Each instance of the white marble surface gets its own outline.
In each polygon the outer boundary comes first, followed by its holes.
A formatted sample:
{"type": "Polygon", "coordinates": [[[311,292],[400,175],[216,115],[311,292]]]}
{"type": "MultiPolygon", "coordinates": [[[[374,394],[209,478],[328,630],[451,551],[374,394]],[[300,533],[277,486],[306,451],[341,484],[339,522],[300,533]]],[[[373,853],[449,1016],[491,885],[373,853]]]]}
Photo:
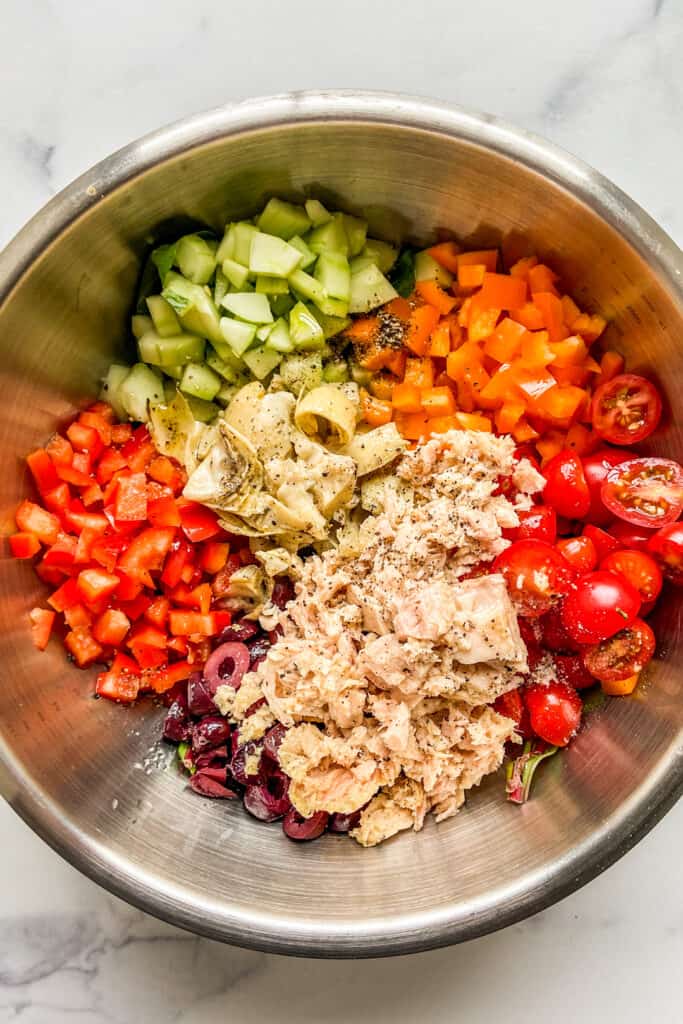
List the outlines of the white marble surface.
{"type": "MultiPolygon", "coordinates": [[[[395,0],[316,0],[231,2],[160,0],[105,2],[101,0],[3,0],[0,84],[0,243],[4,243],[45,200],[92,163],[140,134],[186,114],[246,96],[296,89],[330,87],[395,89],[434,96],[496,113],[559,142],[602,170],[644,206],[680,242],[683,238],[683,205],[679,191],[682,157],[683,63],[683,6],[679,0],[578,0],[477,1],[423,0],[407,13],[395,0]]],[[[483,1024],[501,1017],[511,1024],[549,1015],[557,1022],[617,1020],[623,1023],[680,1021],[680,963],[683,950],[683,891],[679,852],[683,835],[683,808],[679,806],[627,857],[584,890],[526,923],[458,948],[398,960],[357,963],[294,961],[223,947],[160,924],[105,894],[59,859],[2,805],[0,861],[0,1022],[108,1024],[206,1024],[222,1018],[237,1022],[461,1022],[483,1024]]]]}

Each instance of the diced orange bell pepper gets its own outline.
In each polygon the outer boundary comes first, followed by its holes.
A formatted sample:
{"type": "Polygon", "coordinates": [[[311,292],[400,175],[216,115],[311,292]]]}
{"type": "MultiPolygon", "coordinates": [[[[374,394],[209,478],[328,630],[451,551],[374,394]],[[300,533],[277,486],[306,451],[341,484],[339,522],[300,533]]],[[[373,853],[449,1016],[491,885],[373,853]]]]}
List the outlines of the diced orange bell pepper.
{"type": "Polygon", "coordinates": [[[546,419],[559,420],[568,420],[572,418],[585,398],[585,391],[581,388],[572,385],[564,386],[557,385],[546,391],[534,400],[533,408],[534,414],[546,419]]]}
{"type": "Polygon", "coordinates": [[[601,372],[600,383],[606,382],[623,372],[625,361],[622,355],[612,350],[607,350],[600,361],[600,370],[601,372]]]}
{"type": "Polygon", "coordinates": [[[483,264],[488,272],[495,272],[497,267],[498,252],[495,248],[488,250],[478,250],[457,254],[458,271],[461,266],[483,264]]]}
{"type": "Polygon", "coordinates": [[[464,380],[466,376],[478,368],[482,367],[482,351],[479,346],[471,342],[467,342],[449,354],[446,361],[446,373],[453,380],[457,381],[464,380]]]}
{"type": "Polygon", "coordinates": [[[431,431],[431,422],[424,412],[417,413],[396,413],[396,426],[402,436],[408,440],[416,441],[423,437],[428,436],[431,431]]]}
{"type": "Polygon", "coordinates": [[[500,363],[508,363],[520,353],[522,341],[527,333],[526,327],[506,316],[497,326],[495,330],[486,341],[484,347],[484,353],[500,363]]]}
{"type": "Polygon", "coordinates": [[[510,370],[511,378],[527,403],[532,403],[547,391],[553,388],[557,388],[556,382],[548,368],[541,366],[532,367],[525,364],[520,360],[515,360],[511,365],[510,370]]]}
{"type": "Polygon", "coordinates": [[[561,299],[563,314],[563,320],[571,329],[574,322],[581,314],[580,309],[571,297],[567,295],[563,295],[561,299]]]}
{"type": "Polygon", "coordinates": [[[557,295],[555,284],[559,277],[545,264],[538,264],[530,269],[528,279],[529,287],[532,294],[539,292],[546,292],[557,295]]]}
{"type": "Polygon", "coordinates": [[[436,387],[424,390],[421,395],[421,405],[428,417],[432,418],[452,415],[456,410],[456,403],[452,390],[447,387],[436,387]]]}
{"type": "Polygon", "coordinates": [[[486,266],[483,264],[464,264],[458,268],[458,285],[462,288],[477,288],[482,285],[486,274],[486,266]]]}
{"type": "Polygon", "coordinates": [[[512,319],[521,324],[529,330],[539,330],[545,327],[543,314],[533,302],[526,302],[523,306],[515,310],[508,311],[512,319]]]}
{"type": "Polygon", "coordinates": [[[377,316],[368,316],[355,319],[344,331],[344,336],[355,343],[369,343],[373,341],[377,334],[379,329],[379,322],[377,316]]]}
{"type": "Polygon", "coordinates": [[[603,692],[611,696],[621,696],[630,695],[635,689],[639,680],[639,673],[625,679],[613,681],[601,682],[601,687],[603,692]]]}
{"type": "Polygon", "coordinates": [[[442,319],[442,320],[435,330],[439,330],[442,324],[447,325],[449,329],[450,337],[450,349],[454,350],[463,342],[463,330],[458,320],[458,313],[455,311],[448,316],[442,319]]]}
{"type": "Polygon", "coordinates": [[[590,377],[590,371],[582,365],[580,366],[573,366],[559,367],[552,363],[551,370],[559,385],[572,385],[580,387],[585,387],[590,377]]]}
{"type": "Polygon", "coordinates": [[[452,311],[457,301],[455,297],[446,293],[435,281],[425,280],[416,283],[416,291],[425,302],[436,309],[440,315],[446,315],[452,311]]]}
{"type": "Polygon", "coordinates": [[[605,329],[606,325],[606,320],[602,317],[598,315],[589,315],[584,313],[577,317],[570,326],[573,333],[580,334],[589,345],[599,338],[605,329]]]}
{"type": "Polygon", "coordinates": [[[410,320],[412,310],[410,304],[406,298],[399,296],[391,300],[382,307],[382,312],[383,316],[392,316],[406,323],[410,320]]]}
{"type": "Polygon", "coordinates": [[[595,446],[597,442],[592,432],[581,423],[573,423],[567,434],[566,443],[567,448],[573,449],[578,455],[583,457],[591,452],[595,446]]]}
{"type": "Polygon", "coordinates": [[[572,335],[560,341],[555,342],[551,342],[550,347],[555,356],[554,367],[563,367],[576,366],[582,364],[588,353],[587,347],[583,339],[577,335],[572,335]]]}
{"type": "Polygon", "coordinates": [[[364,388],[361,392],[361,409],[364,421],[373,426],[379,426],[391,422],[393,415],[393,410],[390,402],[380,400],[372,397],[364,388]]]}
{"type": "Polygon", "coordinates": [[[404,383],[408,383],[413,384],[421,390],[434,386],[434,365],[430,357],[426,357],[421,359],[409,357],[406,362],[404,377],[404,383]]]}
{"type": "Polygon", "coordinates": [[[525,412],[525,404],[520,401],[510,400],[504,402],[496,412],[494,418],[496,429],[500,434],[510,433],[522,418],[525,412]]]}
{"type": "Polygon", "coordinates": [[[393,380],[380,374],[374,377],[368,384],[368,389],[374,397],[382,401],[391,401],[393,390],[395,384],[393,380]]]}
{"type": "Polygon", "coordinates": [[[527,282],[523,279],[503,274],[487,273],[484,277],[481,291],[478,297],[483,306],[508,310],[517,308],[523,305],[527,299],[527,282]]]}
{"type": "Polygon", "coordinates": [[[471,298],[465,299],[460,308],[457,315],[459,325],[463,328],[467,328],[469,323],[472,300],[471,298]]]}
{"type": "Polygon", "coordinates": [[[494,407],[510,400],[519,400],[520,397],[517,390],[517,376],[511,365],[506,363],[501,365],[497,372],[491,376],[489,381],[481,391],[479,396],[484,402],[489,403],[494,407]]]}
{"type": "Polygon", "coordinates": [[[474,412],[477,406],[479,399],[475,402],[474,394],[467,380],[461,380],[456,382],[457,394],[457,404],[460,410],[466,412],[474,412]]]}
{"type": "Polygon", "coordinates": [[[438,323],[439,313],[437,309],[430,305],[424,305],[416,308],[412,313],[405,341],[406,346],[419,357],[426,354],[431,333],[438,323]]]}
{"type": "Polygon", "coordinates": [[[566,443],[565,434],[557,430],[551,430],[546,432],[543,436],[536,441],[536,448],[542,460],[542,464],[546,463],[566,447],[566,443]]]}
{"type": "Polygon", "coordinates": [[[527,420],[523,417],[512,430],[512,436],[518,444],[524,444],[536,440],[539,436],[538,432],[529,424],[527,420]]]}
{"type": "Polygon", "coordinates": [[[468,339],[473,342],[485,341],[495,329],[498,320],[501,312],[500,308],[483,308],[479,302],[479,294],[474,298],[470,311],[470,317],[468,327],[468,339]]]}
{"type": "Polygon", "coordinates": [[[422,407],[421,402],[421,389],[414,384],[405,381],[394,386],[392,397],[392,405],[397,412],[404,413],[419,413],[422,407]]]}
{"type": "Polygon", "coordinates": [[[457,274],[458,270],[458,256],[460,252],[460,247],[454,241],[447,241],[433,246],[428,249],[429,254],[443,267],[453,274],[457,274]]]}
{"type": "Polygon", "coordinates": [[[530,366],[546,366],[554,362],[555,355],[549,342],[549,335],[547,331],[539,331],[535,332],[526,332],[521,344],[521,358],[523,362],[530,366]]]}
{"type": "Polygon", "coordinates": [[[511,267],[509,272],[512,277],[519,278],[527,282],[528,282],[530,270],[537,265],[538,261],[535,256],[528,256],[520,259],[511,267]]]}
{"type": "Polygon", "coordinates": [[[430,419],[430,429],[433,434],[438,434],[445,433],[451,430],[458,429],[462,429],[455,415],[447,415],[445,416],[434,417],[430,419]]]}
{"type": "Polygon", "coordinates": [[[488,432],[492,432],[492,425],[490,419],[484,415],[469,413],[459,411],[454,413],[454,417],[462,429],[488,432]]]}
{"type": "Polygon", "coordinates": [[[562,305],[559,298],[551,292],[542,291],[533,293],[533,302],[541,312],[544,322],[544,326],[548,332],[551,342],[559,342],[568,336],[569,332],[564,323],[562,305]]]}
{"type": "Polygon", "coordinates": [[[429,357],[446,358],[451,350],[451,333],[449,321],[443,320],[433,329],[429,342],[428,353],[429,357]]]}
{"type": "Polygon", "coordinates": [[[386,356],[384,368],[399,379],[402,378],[405,370],[407,355],[406,351],[402,349],[394,349],[386,356]]]}

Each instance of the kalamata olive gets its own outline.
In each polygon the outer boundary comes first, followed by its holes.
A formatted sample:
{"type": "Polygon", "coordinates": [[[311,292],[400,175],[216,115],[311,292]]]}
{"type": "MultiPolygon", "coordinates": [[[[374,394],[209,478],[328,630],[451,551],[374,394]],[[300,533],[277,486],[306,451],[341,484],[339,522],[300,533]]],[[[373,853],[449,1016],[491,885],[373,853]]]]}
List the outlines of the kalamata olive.
{"type": "Polygon", "coordinates": [[[287,793],[289,784],[289,778],[281,772],[276,769],[267,779],[264,783],[259,783],[248,785],[243,798],[244,805],[248,812],[260,820],[268,822],[281,818],[287,813],[291,806],[287,793]]]}
{"type": "Polygon", "coordinates": [[[195,757],[194,762],[197,768],[201,769],[209,767],[215,767],[220,765],[225,768],[229,757],[228,748],[227,744],[223,744],[219,746],[205,751],[195,757]]]}
{"type": "Polygon", "coordinates": [[[204,769],[206,770],[196,772],[190,779],[190,785],[193,790],[203,796],[212,798],[229,799],[233,799],[238,795],[211,775],[212,769],[204,769]]]}
{"type": "Polygon", "coordinates": [[[285,726],[278,722],[265,734],[263,742],[264,751],[273,761],[278,762],[279,760],[278,754],[279,748],[286,734],[287,730],[285,726]]]}
{"type": "Polygon", "coordinates": [[[214,695],[219,687],[223,685],[232,686],[236,691],[240,687],[244,673],[250,669],[250,656],[248,648],[243,643],[235,642],[221,643],[209,656],[204,666],[203,675],[210,694],[214,695]]]}
{"type": "Polygon", "coordinates": [[[290,839],[298,841],[307,841],[317,839],[325,832],[329,817],[328,813],[323,811],[315,813],[310,818],[303,818],[292,806],[283,819],[283,831],[290,839]]]}
{"type": "Polygon", "coordinates": [[[337,834],[344,834],[359,826],[360,821],[361,811],[359,810],[347,815],[338,813],[330,814],[328,824],[328,831],[337,834]]]}
{"type": "Polygon", "coordinates": [[[254,740],[249,741],[241,746],[235,738],[236,734],[233,738],[233,753],[229,765],[230,772],[235,781],[244,786],[256,783],[260,778],[260,770],[256,773],[248,775],[246,768],[247,759],[259,750],[259,742],[254,740]]]}
{"type": "Polygon", "coordinates": [[[230,726],[222,717],[215,715],[204,717],[192,727],[192,749],[195,754],[200,754],[212,748],[218,747],[225,743],[230,736],[230,726]]]}
{"type": "Polygon", "coordinates": [[[218,711],[213,701],[212,696],[205,681],[199,673],[194,673],[188,678],[187,694],[189,711],[196,716],[212,715],[218,711]]]}
{"type": "Polygon", "coordinates": [[[220,638],[220,643],[235,642],[244,643],[257,636],[260,631],[260,627],[255,623],[244,619],[233,623],[222,632],[220,638]]]}
{"type": "Polygon", "coordinates": [[[189,738],[191,730],[191,725],[188,717],[187,704],[183,705],[180,700],[175,700],[170,706],[165,719],[163,727],[163,737],[169,741],[177,743],[185,741],[189,738]]]}
{"type": "Polygon", "coordinates": [[[271,646],[270,640],[265,636],[260,636],[249,644],[250,669],[253,670],[265,659],[271,646]]]}
{"type": "Polygon", "coordinates": [[[286,606],[295,596],[294,588],[292,582],[286,577],[279,577],[274,584],[271,600],[277,607],[283,610],[286,606]]]}

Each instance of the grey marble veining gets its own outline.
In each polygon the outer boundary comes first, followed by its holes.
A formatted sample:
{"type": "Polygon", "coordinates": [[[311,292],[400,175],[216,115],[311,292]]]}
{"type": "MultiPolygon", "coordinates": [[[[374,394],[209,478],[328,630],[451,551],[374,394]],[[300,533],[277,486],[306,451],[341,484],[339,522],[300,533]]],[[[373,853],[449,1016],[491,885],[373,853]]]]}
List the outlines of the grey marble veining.
{"type": "MultiPolygon", "coordinates": [[[[393,89],[432,96],[495,113],[552,139],[599,168],[646,208],[680,243],[683,237],[681,114],[683,110],[683,6],[679,0],[577,0],[570,6],[551,0],[499,1],[425,0],[410,11],[389,0],[300,0],[296,5],[267,0],[243,4],[149,0],[143,3],[70,0],[7,0],[2,4],[3,54],[0,79],[0,245],[59,188],[98,159],[146,131],[192,112],[245,97],[294,89],[330,87],[393,89]]],[[[382,1024],[407,1021],[521,1024],[542,1015],[558,1022],[618,1020],[622,1023],[681,1021],[680,959],[683,952],[683,886],[680,869],[683,811],[677,807],[632,853],[582,891],[526,923],[457,948],[389,961],[311,963],[237,950],[191,936],[131,909],[77,874],[44,845],[4,805],[0,807],[0,1021],[27,1024],[209,1024],[213,1021],[382,1024]]]]}

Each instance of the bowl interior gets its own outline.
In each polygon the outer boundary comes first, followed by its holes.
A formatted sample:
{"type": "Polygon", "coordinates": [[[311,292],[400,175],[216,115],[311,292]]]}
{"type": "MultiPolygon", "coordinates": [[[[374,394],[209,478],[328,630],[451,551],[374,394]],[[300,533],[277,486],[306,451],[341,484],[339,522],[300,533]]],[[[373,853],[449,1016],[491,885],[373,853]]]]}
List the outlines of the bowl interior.
{"type": "MultiPolygon", "coordinates": [[[[68,666],[58,643],[42,656],[31,649],[26,611],[46,596],[28,565],[11,560],[5,546],[0,567],[0,656],[6,669],[0,695],[0,778],[7,797],[46,839],[100,882],[157,914],[220,938],[283,951],[345,956],[399,952],[466,937],[501,925],[562,895],[606,865],[673,800],[681,779],[680,744],[683,716],[679,595],[670,592],[657,616],[660,653],[638,694],[595,711],[571,749],[544,767],[532,802],[520,809],[504,803],[501,777],[488,780],[455,819],[368,851],[332,836],[309,846],[294,846],[278,829],[251,820],[238,805],[202,800],[191,793],[156,742],[162,712],[147,703],[126,710],[92,698],[92,676],[68,666]]],[[[262,119],[262,124],[218,118],[186,137],[161,137],[142,143],[86,176],[35,221],[0,260],[0,286],[9,289],[0,310],[2,416],[0,422],[0,505],[5,535],[12,530],[14,508],[29,486],[22,457],[98,389],[98,379],[113,356],[127,353],[126,320],[149,233],[178,214],[221,228],[227,219],[253,214],[272,194],[294,198],[313,195],[367,217],[373,232],[390,240],[425,241],[452,234],[471,245],[499,245],[508,261],[533,249],[551,261],[578,302],[609,317],[608,341],[623,352],[632,366],[654,372],[674,408],[683,379],[682,300],[655,255],[646,217],[641,241],[616,229],[624,215],[617,192],[605,193],[573,162],[561,184],[561,158],[492,125],[444,113],[397,118],[389,105],[381,116],[317,116],[262,119]],[[22,260],[28,265],[13,283],[22,260]]],[[[680,457],[681,429],[670,418],[650,450],[680,457]]]]}

